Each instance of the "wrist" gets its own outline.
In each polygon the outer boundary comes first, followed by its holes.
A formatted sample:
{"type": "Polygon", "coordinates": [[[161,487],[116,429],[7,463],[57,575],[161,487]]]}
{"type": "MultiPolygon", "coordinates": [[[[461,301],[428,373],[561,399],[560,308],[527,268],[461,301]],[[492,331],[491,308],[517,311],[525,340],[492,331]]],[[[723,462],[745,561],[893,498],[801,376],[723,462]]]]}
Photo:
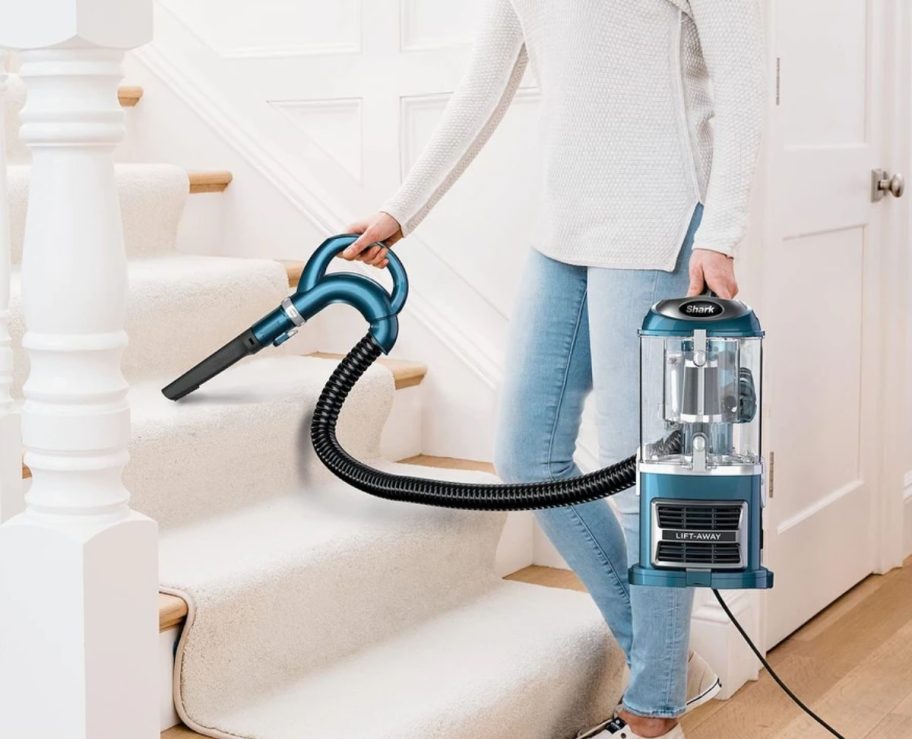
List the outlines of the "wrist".
{"type": "Polygon", "coordinates": [[[719,255],[730,260],[734,260],[734,255],[731,250],[720,247],[696,244],[693,247],[693,255],[703,257],[719,255]]]}

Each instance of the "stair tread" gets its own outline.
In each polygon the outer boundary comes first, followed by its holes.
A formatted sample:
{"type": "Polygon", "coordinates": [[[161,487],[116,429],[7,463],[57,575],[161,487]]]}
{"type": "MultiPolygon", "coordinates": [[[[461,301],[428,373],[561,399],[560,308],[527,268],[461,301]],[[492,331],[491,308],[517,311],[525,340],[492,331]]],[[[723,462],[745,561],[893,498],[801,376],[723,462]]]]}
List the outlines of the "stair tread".
{"type": "MultiPolygon", "coordinates": [[[[235,377],[239,371],[249,380],[250,396],[256,396],[254,377],[258,379],[271,389],[267,392],[275,398],[280,397],[283,376],[300,374],[301,360],[312,359],[319,362],[328,378],[336,356],[324,353],[315,353],[304,356],[260,356],[229,370],[235,377]]],[[[138,429],[143,420],[173,418],[178,407],[183,408],[181,414],[188,415],[194,413],[194,403],[175,405],[162,400],[160,389],[172,377],[143,380],[133,383],[131,390],[131,403],[134,407],[134,423],[138,429]]],[[[410,386],[420,364],[401,360],[379,361],[392,375],[396,389],[410,386]]],[[[480,467],[453,465],[452,469],[488,471],[482,463],[480,467]]],[[[209,394],[205,406],[215,405],[216,394],[209,394]]],[[[22,469],[23,478],[31,478],[31,472],[23,462],[22,469]]],[[[423,465],[423,458],[413,458],[403,463],[423,465]]],[[[228,392],[227,403],[234,403],[237,399],[228,392]]],[[[298,385],[294,383],[289,393],[297,392],[298,385]]],[[[448,465],[428,464],[434,467],[445,467],[448,465]]],[[[204,404],[199,403],[200,408],[204,411],[204,404]]],[[[209,386],[201,392],[209,392],[209,386]]],[[[244,385],[243,381],[234,385],[244,385]]]]}
{"type": "MultiPolygon", "coordinates": [[[[230,553],[237,538],[236,529],[249,528],[257,517],[270,516],[269,509],[254,508],[240,510],[236,514],[222,517],[216,522],[204,522],[181,530],[171,539],[166,538],[163,549],[166,553],[172,542],[180,538],[187,539],[199,537],[200,532],[206,532],[208,542],[201,550],[201,556],[217,563],[230,553]]],[[[183,621],[187,614],[186,605],[181,598],[173,595],[163,596],[162,608],[167,607],[167,613],[161,612],[161,629],[169,628],[183,621]]],[[[328,545],[344,536],[344,531],[325,517],[313,519],[311,523],[328,545]]],[[[465,472],[487,472],[488,470],[469,467],[434,467],[438,475],[441,468],[451,472],[440,476],[466,480],[465,472]]],[[[366,512],[362,511],[353,518],[350,511],[340,521],[352,531],[363,532],[361,520],[366,512]]],[[[226,576],[237,576],[236,565],[226,561],[226,576]]],[[[356,503],[371,505],[372,500],[362,498],[360,493],[352,492],[356,503]]],[[[345,486],[333,480],[330,486],[337,489],[329,494],[336,494],[345,486]]],[[[525,581],[526,575],[524,571],[510,576],[513,580],[525,581]]],[[[245,557],[245,565],[256,569],[258,562],[245,557]]],[[[394,470],[398,467],[391,463],[377,463],[383,468],[394,470]]],[[[277,520],[287,521],[289,513],[285,511],[278,514],[277,520]]],[[[260,552],[268,560],[273,560],[276,552],[260,552]]],[[[408,461],[399,464],[421,465],[421,461],[408,461]]],[[[372,503],[378,507],[388,507],[387,502],[372,503]]],[[[275,501],[271,506],[282,506],[281,501],[275,501]]],[[[300,532],[302,540],[307,531],[301,528],[300,532]]],[[[452,460],[457,463],[465,460],[452,460]]]]}
{"type": "MultiPolygon", "coordinates": [[[[432,510],[367,496],[327,473],[318,479],[309,479],[300,493],[275,497],[220,515],[163,531],[160,538],[160,570],[166,585],[190,589],[203,582],[224,584],[226,597],[230,598],[234,584],[243,584],[245,577],[255,578],[262,572],[288,561],[297,569],[311,562],[325,562],[335,554],[342,555],[381,557],[389,544],[400,546],[402,539],[390,538],[390,532],[399,532],[398,537],[420,536],[423,530],[433,529],[440,542],[450,536],[462,539],[476,533],[484,535],[476,514],[450,510],[432,510]],[[235,556],[237,542],[246,536],[271,531],[269,539],[242,557],[235,556]],[[189,549],[195,553],[190,563],[182,556],[189,549]]],[[[454,470],[438,476],[450,479],[488,481],[487,475],[454,470]]],[[[374,460],[376,468],[401,473],[406,472],[401,465],[374,460]]]]}
{"type": "Polygon", "coordinates": [[[401,463],[422,466],[432,468],[463,470],[485,472],[491,474],[496,474],[495,469],[492,463],[484,461],[463,459],[444,456],[437,456],[424,454],[420,454],[401,460],[401,463]]]}
{"type": "Polygon", "coordinates": [[[219,170],[215,171],[194,171],[188,172],[189,188],[189,193],[204,193],[221,192],[225,191],[232,181],[233,177],[232,173],[228,171],[219,170]]]}
{"type": "Polygon", "coordinates": [[[382,730],[377,739],[440,736],[440,721],[447,721],[447,736],[501,736],[505,727],[534,729],[533,736],[570,736],[597,711],[609,711],[624,668],[624,659],[590,600],[582,594],[514,583],[498,583],[476,598],[446,611],[408,631],[371,645],[317,672],[292,680],[282,689],[256,697],[242,709],[215,717],[190,716],[201,722],[247,736],[269,725],[271,739],[296,739],[302,736],[354,736],[367,725],[382,730]],[[433,676],[434,690],[427,691],[428,676],[433,676]],[[419,694],[422,701],[409,700],[419,694]]]}
{"type": "MultiPolygon", "coordinates": [[[[551,567],[545,567],[538,565],[531,565],[510,575],[504,579],[538,585],[569,590],[585,590],[576,575],[569,570],[562,570],[551,567]]],[[[173,727],[162,732],[161,739],[184,739],[204,736],[181,724],[173,727]]],[[[186,613],[186,604],[179,598],[175,596],[162,594],[162,608],[166,607],[169,601],[176,601],[178,605],[171,605],[171,609],[182,608],[186,613]]],[[[164,611],[161,619],[164,624],[164,611]]]]}
{"type": "Polygon", "coordinates": [[[124,107],[135,107],[141,99],[144,93],[143,88],[139,86],[131,85],[121,85],[118,90],[118,97],[120,104],[124,107]]]}
{"type": "MultiPolygon", "coordinates": [[[[507,576],[503,579],[524,583],[569,590],[585,591],[585,587],[572,571],[537,565],[531,565],[525,568],[507,576]]],[[[175,626],[182,624],[186,617],[188,610],[186,602],[178,596],[166,593],[159,593],[159,631],[165,631],[175,626]]]]}
{"type": "MultiPolygon", "coordinates": [[[[504,579],[537,585],[574,590],[580,590],[584,589],[575,574],[570,571],[548,567],[532,565],[508,576],[504,579]]],[[[162,732],[160,739],[189,739],[193,737],[204,737],[186,726],[181,724],[162,732]]],[[[162,596],[168,598],[172,598],[183,604],[181,600],[173,596],[162,596]]]]}
{"type": "Polygon", "coordinates": [[[179,625],[183,623],[186,618],[188,611],[187,603],[180,597],[165,593],[159,593],[159,630],[162,632],[179,625]]]}

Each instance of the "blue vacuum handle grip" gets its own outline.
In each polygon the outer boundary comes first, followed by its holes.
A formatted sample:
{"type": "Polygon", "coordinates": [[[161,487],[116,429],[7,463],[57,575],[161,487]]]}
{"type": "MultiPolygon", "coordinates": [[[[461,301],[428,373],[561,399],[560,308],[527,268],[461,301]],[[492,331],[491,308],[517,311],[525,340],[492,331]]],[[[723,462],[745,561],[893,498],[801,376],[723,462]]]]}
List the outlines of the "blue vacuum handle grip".
{"type": "MultiPolygon", "coordinates": [[[[359,238],[359,234],[344,234],[331,237],[322,243],[315,251],[305,266],[298,284],[298,292],[306,292],[313,289],[324,277],[329,266],[333,259],[359,238]]],[[[393,286],[390,295],[390,302],[392,314],[398,314],[404,306],[408,295],[408,280],[404,266],[396,254],[390,249],[387,254],[388,268],[392,278],[393,286]]]]}

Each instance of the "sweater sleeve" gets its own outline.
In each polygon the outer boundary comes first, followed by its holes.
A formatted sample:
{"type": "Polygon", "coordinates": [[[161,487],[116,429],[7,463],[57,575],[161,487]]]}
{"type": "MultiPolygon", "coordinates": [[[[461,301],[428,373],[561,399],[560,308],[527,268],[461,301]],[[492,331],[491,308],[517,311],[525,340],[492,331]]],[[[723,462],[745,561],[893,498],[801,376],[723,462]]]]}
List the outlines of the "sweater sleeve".
{"type": "Polygon", "coordinates": [[[745,236],[750,204],[750,192],[759,152],[766,110],[766,77],[762,15],[759,0],[689,0],[713,89],[714,107],[714,140],[713,157],[701,224],[695,235],[694,246],[731,255],[745,236]]]}
{"type": "Polygon", "coordinates": [[[527,59],[521,25],[509,0],[488,0],[468,69],[451,98],[431,139],[405,178],[399,189],[381,208],[399,222],[404,235],[410,234],[467,168],[501,121],[522,78],[527,59]]]}

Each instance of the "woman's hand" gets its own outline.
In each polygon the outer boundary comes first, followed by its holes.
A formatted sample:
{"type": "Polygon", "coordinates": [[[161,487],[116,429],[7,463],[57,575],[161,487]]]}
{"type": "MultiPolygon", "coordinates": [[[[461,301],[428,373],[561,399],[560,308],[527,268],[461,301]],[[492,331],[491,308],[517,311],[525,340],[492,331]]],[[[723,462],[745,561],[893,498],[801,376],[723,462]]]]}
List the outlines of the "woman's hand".
{"type": "Polygon", "coordinates": [[[388,264],[387,254],[389,249],[378,246],[372,246],[377,242],[384,242],[390,247],[403,237],[400,224],[388,213],[381,211],[370,217],[347,226],[346,233],[361,234],[356,241],[341,253],[341,257],[350,261],[360,261],[378,268],[385,268],[388,264]]]}
{"type": "Polygon", "coordinates": [[[707,287],[719,297],[725,299],[732,299],[738,294],[738,287],[734,273],[734,262],[733,258],[721,253],[704,249],[694,249],[690,260],[689,267],[690,284],[688,290],[687,297],[701,295],[707,287]]]}

